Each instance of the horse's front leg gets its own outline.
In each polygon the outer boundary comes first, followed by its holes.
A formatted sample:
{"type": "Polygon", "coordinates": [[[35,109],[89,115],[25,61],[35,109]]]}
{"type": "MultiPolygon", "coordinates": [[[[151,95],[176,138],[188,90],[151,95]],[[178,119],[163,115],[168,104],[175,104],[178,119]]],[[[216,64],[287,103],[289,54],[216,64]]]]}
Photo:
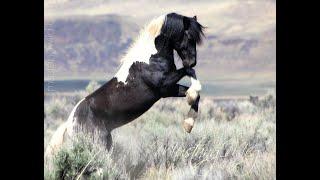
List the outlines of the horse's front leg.
{"type": "Polygon", "coordinates": [[[197,78],[194,69],[188,69],[186,70],[191,79],[191,85],[189,89],[187,90],[186,94],[187,98],[187,102],[191,105],[195,104],[199,96],[199,92],[200,92],[202,88],[200,82],[197,78]]]}
{"type": "Polygon", "coordinates": [[[196,99],[191,106],[191,107],[188,113],[188,118],[184,120],[184,121],[183,125],[185,130],[186,130],[186,132],[190,133],[194,125],[195,119],[197,118],[198,112],[199,103],[200,99],[200,95],[198,95],[196,99]]]}
{"type": "Polygon", "coordinates": [[[181,80],[184,76],[189,75],[187,70],[188,69],[183,68],[179,69],[175,71],[170,72],[167,74],[165,76],[161,85],[163,87],[169,87],[176,84],[177,82],[181,80]]]}
{"type": "MultiPolygon", "coordinates": [[[[189,87],[177,84],[176,84],[169,87],[164,87],[161,89],[161,93],[163,98],[170,97],[186,97],[186,96],[188,89],[190,89],[189,87]]],[[[194,125],[194,122],[197,117],[198,111],[198,109],[200,97],[199,94],[196,99],[191,106],[187,116],[188,118],[184,120],[183,125],[184,128],[186,132],[190,133],[194,125]]]]}
{"type": "Polygon", "coordinates": [[[185,76],[187,75],[186,69],[184,68],[182,68],[171,72],[165,73],[161,73],[163,72],[156,73],[153,71],[146,71],[146,72],[142,74],[142,78],[147,85],[153,88],[158,88],[169,87],[175,84],[179,81],[185,76]]]}
{"type": "Polygon", "coordinates": [[[171,97],[186,97],[186,93],[189,88],[189,87],[182,85],[178,84],[174,84],[174,85],[162,87],[160,90],[161,92],[161,96],[162,98],[171,97]]]}

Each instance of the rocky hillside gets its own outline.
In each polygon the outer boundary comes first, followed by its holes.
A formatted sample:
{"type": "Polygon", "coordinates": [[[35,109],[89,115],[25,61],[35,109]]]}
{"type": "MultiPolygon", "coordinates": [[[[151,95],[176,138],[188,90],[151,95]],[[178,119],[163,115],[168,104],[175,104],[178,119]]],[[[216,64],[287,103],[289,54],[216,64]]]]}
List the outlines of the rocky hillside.
{"type": "Polygon", "coordinates": [[[45,36],[44,45],[45,43],[44,59],[47,65],[54,64],[54,68],[45,68],[45,74],[49,75],[51,69],[55,70],[55,76],[59,77],[66,76],[64,77],[83,76],[94,74],[106,74],[114,72],[118,66],[119,56],[122,52],[126,50],[132,41],[132,38],[136,36],[139,30],[138,26],[127,18],[114,15],[106,15],[102,16],[79,16],[63,18],[51,19],[45,22],[45,36]]]}
{"type": "Polygon", "coordinates": [[[244,83],[275,81],[276,59],[276,7],[274,1],[261,0],[257,1],[192,1],[184,3],[178,0],[162,2],[155,2],[149,3],[143,0],[139,0],[140,4],[134,1],[126,1],[122,3],[115,1],[97,1],[93,3],[77,3],[73,1],[64,1],[60,3],[53,4],[48,1],[45,7],[45,50],[44,59],[46,63],[45,72],[45,78],[53,77],[54,79],[67,78],[104,79],[109,77],[116,72],[119,65],[119,60],[134,38],[138,35],[139,29],[153,18],[162,14],[174,11],[190,16],[197,15],[200,22],[207,27],[205,31],[206,37],[202,46],[198,47],[198,63],[196,68],[199,77],[202,81],[219,83],[219,80],[237,81],[241,80],[244,83]],[[141,8],[142,3],[145,9],[136,11],[141,8]]]}

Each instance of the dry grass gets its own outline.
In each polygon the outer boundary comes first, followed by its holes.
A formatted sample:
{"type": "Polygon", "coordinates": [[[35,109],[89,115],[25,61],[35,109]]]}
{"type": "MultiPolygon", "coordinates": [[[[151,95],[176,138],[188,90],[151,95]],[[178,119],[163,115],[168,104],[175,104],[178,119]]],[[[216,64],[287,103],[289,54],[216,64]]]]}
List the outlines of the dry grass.
{"type": "MultiPolygon", "coordinates": [[[[276,138],[275,93],[261,98],[256,106],[247,100],[217,100],[207,97],[203,97],[200,103],[200,115],[191,134],[185,133],[181,125],[189,108],[185,99],[170,98],[161,100],[152,107],[149,111],[133,122],[117,129],[112,132],[114,145],[111,151],[107,152],[97,143],[89,141],[77,141],[65,146],[60,155],[55,161],[57,166],[51,171],[46,170],[45,179],[57,179],[58,172],[62,171],[66,174],[65,179],[71,179],[80,174],[86,164],[92,159],[89,168],[84,171],[83,176],[89,179],[275,179],[276,159],[276,138]],[[100,150],[96,158],[92,158],[100,150]]],[[[57,95],[53,98],[45,101],[45,146],[57,125],[65,120],[74,105],[86,92],[79,92],[67,97],[57,95]]]]}

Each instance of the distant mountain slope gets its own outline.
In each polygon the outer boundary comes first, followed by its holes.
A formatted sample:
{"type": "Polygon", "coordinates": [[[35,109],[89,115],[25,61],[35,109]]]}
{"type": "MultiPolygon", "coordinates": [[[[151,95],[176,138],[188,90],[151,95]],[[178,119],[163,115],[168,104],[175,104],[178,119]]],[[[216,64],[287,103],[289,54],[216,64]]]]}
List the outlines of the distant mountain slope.
{"type": "MultiPolygon", "coordinates": [[[[84,76],[98,74],[106,74],[114,72],[119,64],[119,57],[128,47],[131,43],[134,37],[138,34],[139,28],[133,21],[129,21],[128,18],[114,15],[105,15],[101,16],[79,16],[46,20],[44,29],[45,33],[44,40],[45,47],[44,54],[44,59],[47,63],[53,63],[56,71],[55,76],[59,77],[66,76],[84,76]]],[[[45,74],[48,75],[50,68],[45,68],[45,74]]]]}
{"type": "MultiPolygon", "coordinates": [[[[196,68],[198,76],[202,81],[208,83],[222,81],[246,83],[253,83],[275,82],[276,70],[276,7],[274,1],[265,0],[247,1],[238,1],[234,0],[228,1],[183,1],[177,0],[162,2],[154,1],[150,2],[145,0],[120,2],[116,1],[104,1],[96,0],[92,2],[82,1],[77,2],[66,0],[59,3],[53,1],[46,6],[45,11],[45,52],[44,59],[46,63],[45,72],[45,77],[54,76],[54,79],[66,78],[71,79],[105,79],[114,74],[119,66],[119,60],[132,41],[138,34],[140,28],[154,17],[173,11],[190,16],[197,15],[200,22],[207,27],[205,31],[206,37],[202,45],[198,47],[198,62],[196,68]],[[54,66],[51,70],[50,66],[54,66]]],[[[180,63],[179,58],[175,62],[180,63]]]]}

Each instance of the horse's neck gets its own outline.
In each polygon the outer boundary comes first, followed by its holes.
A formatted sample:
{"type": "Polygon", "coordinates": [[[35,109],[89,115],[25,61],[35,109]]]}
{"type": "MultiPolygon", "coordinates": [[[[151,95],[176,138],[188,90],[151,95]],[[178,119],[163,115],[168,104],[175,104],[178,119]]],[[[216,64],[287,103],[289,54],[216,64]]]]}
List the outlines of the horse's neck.
{"type": "Polygon", "coordinates": [[[159,52],[157,53],[159,57],[161,57],[165,59],[169,62],[171,63],[174,62],[173,49],[169,48],[164,48],[159,52]]]}
{"type": "Polygon", "coordinates": [[[152,56],[150,61],[155,65],[156,64],[160,67],[161,71],[165,71],[168,72],[176,70],[176,67],[174,61],[173,51],[172,49],[172,53],[167,53],[163,54],[159,52],[157,54],[153,55],[152,56]]]}
{"type": "Polygon", "coordinates": [[[145,33],[141,35],[140,36],[129,50],[128,52],[123,59],[124,63],[127,61],[128,62],[133,61],[137,61],[142,62],[149,63],[149,59],[151,55],[157,53],[157,51],[154,44],[154,37],[153,37],[147,33],[145,33]]]}
{"type": "Polygon", "coordinates": [[[122,63],[119,70],[118,71],[115,76],[118,80],[119,81],[125,82],[126,79],[129,74],[129,69],[134,62],[143,62],[147,64],[149,64],[149,60],[152,54],[156,54],[158,52],[157,51],[154,44],[154,37],[153,37],[147,33],[145,33],[140,35],[140,36],[122,59],[122,63]]]}

